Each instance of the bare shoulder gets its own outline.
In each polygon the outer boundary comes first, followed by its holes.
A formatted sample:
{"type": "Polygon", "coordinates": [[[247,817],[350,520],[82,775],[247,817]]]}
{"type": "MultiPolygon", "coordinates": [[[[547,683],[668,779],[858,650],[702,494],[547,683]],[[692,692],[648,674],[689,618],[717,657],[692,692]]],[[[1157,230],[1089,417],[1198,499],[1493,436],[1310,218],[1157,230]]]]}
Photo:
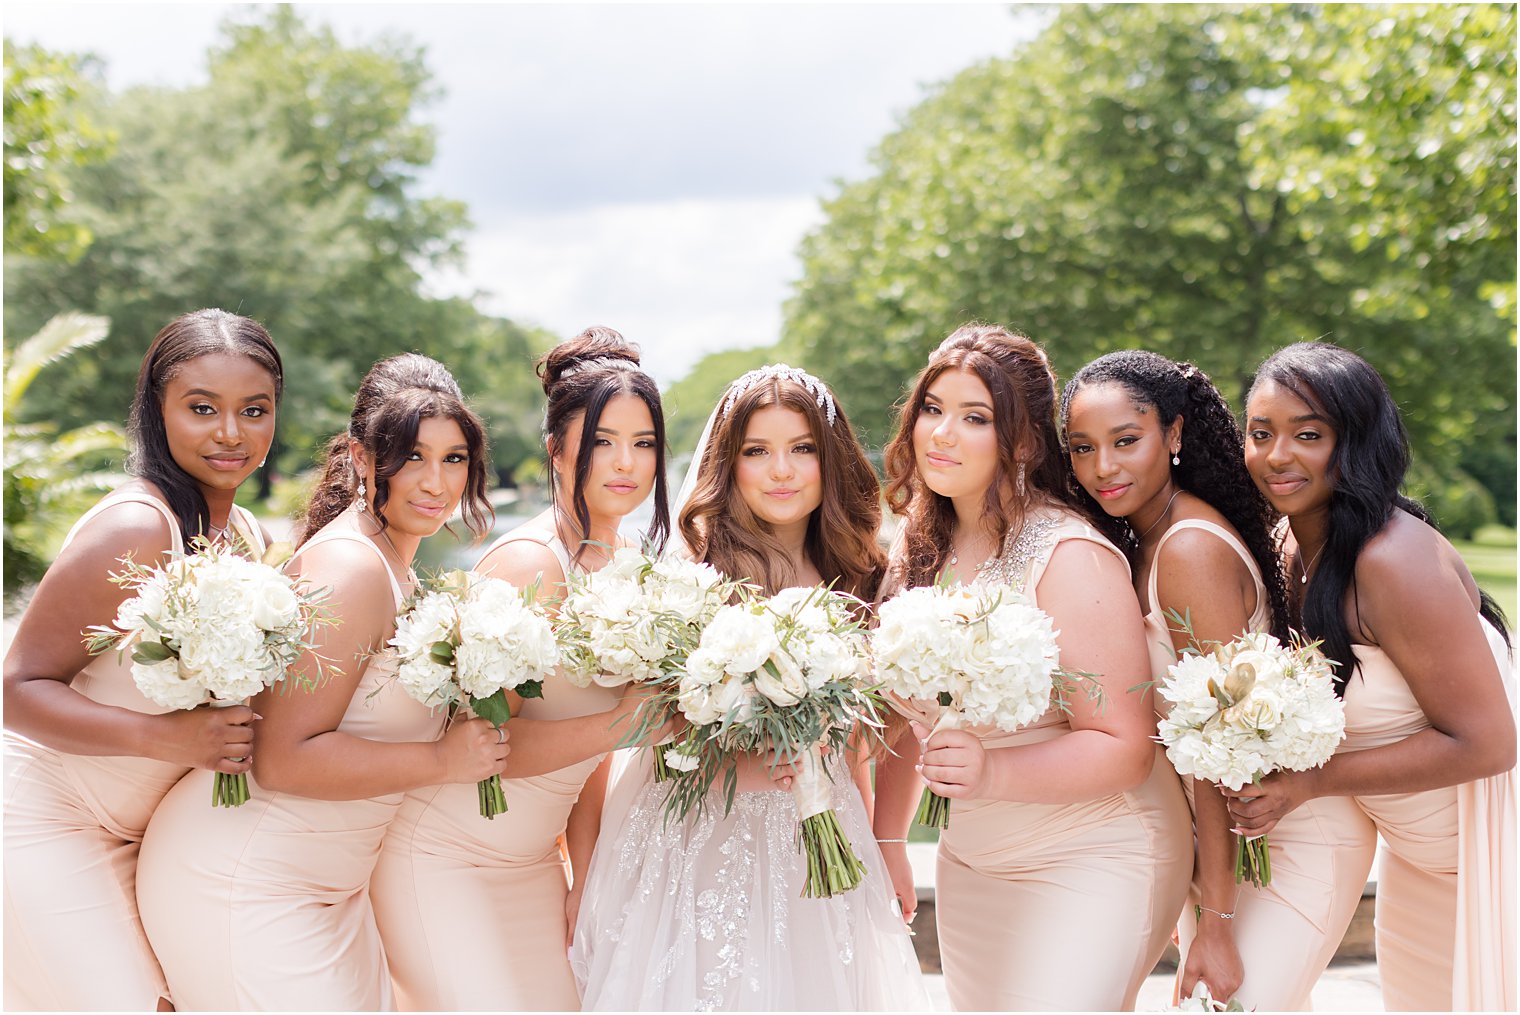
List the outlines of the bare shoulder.
{"type": "Polygon", "coordinates": [[[561,584],[565,581],[565,574],[557,556],[546,544],[525,536],[499,543],[483,557],[474,570],[479,574],[504,580],[521,587],[537,582],[542,585],[561,584]]]}
{"type": "MultiPolygon", "coordinates": [[[[81,527],[69,545],[59,556],[57,563],[66,569],[75,561],[92,561],[103,554],[115,559],[129,554],[140,563],[151,563],[173,546],[172,533],[169,521],[161,511],[148,504],[135,500],[122,500],[105,507],[81,527]]],[[[135,482],[115,492],[134,492],[156,497],[156,491],[146,484],[135,482]]]]}
{"type": "Polygon", "coordinates": [[[1158,551],[1155,563],[1159,584],[1168,587],[1173,586],[1193,592],[1234,589],[1242,578],[1250,575],[1237,551],[1216,534],[1201,528],[1187,527],[1178,530],[1167,538],[1158,551]]]}
{"type": "Polygon", "coordinates": [[[1366,543],[1357,559],[1355,571],[1358,584],[1418,581],[1421,575],[1433,576],[1437,572],[1448,570],[1453,559],[1461,561],[1452,545],[1433,527],[1401,510],[1396,510],[1387,524],[1366,543]]]}
{"type": "Polygon", "coordinates": [[[1069,538],[1060,540],[1052,551],[1047,565],[1038,585],[1042,591],[1049,587],[1062,587],[1081,582],[1121,583],[1129,589],[1130,577],[1127,563],[1117,550],[1105,540],[1086,538],[1069,538]]]}
{"type": "Polygon", "coordinates": [[[359,539],[329,539],[302,551],[296,561],[296,576],[312,585],[329,589],[333,600],[346,615],[357,611],[382,610],[387,616],[395,610],[391,583],[392,575],[382,556],[359,539]]]}

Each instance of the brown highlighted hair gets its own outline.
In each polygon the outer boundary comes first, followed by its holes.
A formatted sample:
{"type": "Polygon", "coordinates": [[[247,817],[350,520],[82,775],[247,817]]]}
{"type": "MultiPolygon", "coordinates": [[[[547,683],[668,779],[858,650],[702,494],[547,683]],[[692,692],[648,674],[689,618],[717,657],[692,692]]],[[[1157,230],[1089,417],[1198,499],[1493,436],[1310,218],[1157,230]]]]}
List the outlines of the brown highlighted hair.
{"type": "Polygon", "coordinates": [[[590,515],[583,491],[595,449],[597,428],[606,403],[619,394],[630,394],[642,400],[648,408],[654,425],[656,458],[653,522],[647,535],[648,544],[657,551],[663,549],[670,530],[666,469],[666,437],[663,410],[658,388],[652,378],[640,368],[639,350],[614,329],[595,325],[548,351],[535,366],[546,396],[544,434],[549,457],[563,451],[569,428],[577,416],[584,416],[580,441],[574,452],[573,488],[567,493],[558,489],[557,476],[549,462],[551,498],[557,505],[561,497],[567,497],[576,528],[573,559],[578,559],[590,534],[590,515]]]}
{"type": "Polygon", "coordinates": [[[840,407],[832,426],[813,396],[792,381],[773,377],[747,388],[715,421],[700,469],[697,484],[679,519],[681,535],[697,561],[705,561],[729,577],[751,579],[771,594],[795,582],[785,551],[767,523],[755,516],[738,491],[734,474],[750,417],[761,408],[780,407],[799,412],[808,422],[818,448],[822,490],[822,502],[809,518],[803,549],[824,580],[837,589],[871,602],[885,573],[885,556],[875,540],[881,519],[879,482],[840,407]]]}
{"type": "Polygon", "coordinates": [[[477,539],[489,533],[495,514],[487,499],[488,441],[481,420],[466,405],[456,380],[440,362],[419,354],[409,353],[384,359],[373,366],[360,384],[347,430],[332,437],[327,446],[321,479],[310,501],[299,539],[304,542],[349,507],[356,497],[359,477],[349,453],[349,440],[356,441],[374,463],[375,489],[370,493],[376,518],[383,529],[387,524],[382,511],[389,497],[388,480],[400,471],[414,447],[422,419],[445,418],[453,420],[462,430],[468,449],[468,479],[460,506],[467,526],[477,539]]]}
{"type": "Polygon", "coordinates": [[[999,460],[983,506],[983,516],[992,519],[999,546],[1010,532],[1021,528],[1027,506],[1041,498],[1067,505],[1084,517],[1093,517],[1068,486],[1056,423],[1057,383],[1044,351],[1027,336],[998,325],[971,322],[956,329],[931,353],[926,368],[917,376],[900,414],[897,432],[884,451],[888,503],[895,514],[905,516],[901,578],[905,587],[933,584],[949,554],[956,517],[951,500],[934,493],[924,482],[915,464],[914,433],[929,387],[947,370],[964,370],[977,376],[991,393],[999,460]],[[1024,465],[1024,494],[1018,493],[1016,480],[1019,465],[1024,465]]]}
{"type": "Polygon", "coordinates": [[[283,369],[280,355],[267,331],[255,320],[210,307],[177,317],[158,332],[146,353],[139,372],[128,422],[130,449],[126,472],[152,482],[163,494],[177,520],[184,543],[209,530],[209,509],[198,483],[174,461],[167,438],[162,403],[164,388],[186,362],[206,355],[225,354],[245,356],[266,370],[271,376],[277,406],[283,390],[283,369]]]}

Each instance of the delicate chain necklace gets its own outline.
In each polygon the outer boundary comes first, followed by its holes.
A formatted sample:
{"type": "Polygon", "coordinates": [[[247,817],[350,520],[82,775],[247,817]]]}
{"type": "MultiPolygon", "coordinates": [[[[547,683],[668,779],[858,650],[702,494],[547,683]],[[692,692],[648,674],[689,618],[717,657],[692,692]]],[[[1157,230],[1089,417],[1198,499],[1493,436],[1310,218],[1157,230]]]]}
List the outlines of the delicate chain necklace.
{"type": "Polygon", "coordinates": [[[1146,536],[1160,524],[1162,520],[1166,519],[1173,503],[1182,492],[1181,487],[1174,492],[1161,513],[1156,520],[1151,523],[1144,532],[1137,537],[1137,541],[1142,543],[1146,536]]]}
{"type": "Polygon", "coordinates": [[[416,577],[415,572],[411,566],[405,561],[389,535],[385,526],[381,525],[379,519],[376,517],[377,530],[375,534],[383,541],[383,545],[377,544],[382,550],[383,554],[388,548],[390,557],[403,569],[408,577],[415,581],[416,577]]]}
{"type": "Polygon", "coordinates": [[[1312,568],[1328,544],[1328,538],[1325,541],[1310,559],[1307,565],[1302,565],[1302,556],[1300,547],[1299,560],[1302,566],[1302,573],[1299,580],[1301,585],[1306,585],[1309,578],[1309,573],[1312,568]]]}

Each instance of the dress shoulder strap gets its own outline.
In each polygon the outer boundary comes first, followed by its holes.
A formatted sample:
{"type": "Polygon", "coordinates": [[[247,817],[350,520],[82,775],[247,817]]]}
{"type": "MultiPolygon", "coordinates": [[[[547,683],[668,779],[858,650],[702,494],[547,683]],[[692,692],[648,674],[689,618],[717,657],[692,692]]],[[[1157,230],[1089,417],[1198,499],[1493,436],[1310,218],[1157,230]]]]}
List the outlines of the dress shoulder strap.
{"type": "Polygon", "coordinates": [[[1159,569],[1156,565],[1163,547],[1173,534],[1184,529],[1198,529],[1216,536],[1234,551],[1244,562],[1252,578],[1255,588],[1257,600],[1253,615],[1261,612],[1265,601],[1265,585],[1259,568],[1255,560],[1239,538],[1227,529],[1210,520],[1185,518],[1175,523],[1165,530],[1157,544],[1148,581],[1148,601],[1153,612],[1157,610],[1157,585],[1159,569]]]}
{"type": "Polygon", "coordinates": [[[162,515],[169,525],[172,552],[178,555],[183,555],[185,550],[178,520],[167,505],[159,499],[141,491],[114,491],[93,506],[71,527],[61,546],[66,547],[88,522],[111,507],[124,503],[143,503],[155,508],[162,515]]]}
{"type": "Polygon", "coordinates": [[[359,543],[367,547],[379,558],[388,580],[398,609],[404,601],[405,597],[384,553],[375,543],[361,534],[346,528],[327,528],[320,532],[297,549],[292,555],[292,560],[314,545],[335,540],[345,540],[359,543]]]}
{"type": "Polygon", "coordinates": [[[481,558],[482,560],[501,546],[520,541],[534,542],[544,546],[551,551],[560,565],[564,575],[568,577],[574,569],[568,550],[557,534],[545,530],[529,528],[517,528],[506,533],[491,544],[481,558]]]}
{"type": "Polygon", "coordinates": [[[261,557],[267,549],[262,530],[253,514],[245,508],[239,505],[232,505],[230,522],[244,538],[254,553],[256,558],[261,557]]]}

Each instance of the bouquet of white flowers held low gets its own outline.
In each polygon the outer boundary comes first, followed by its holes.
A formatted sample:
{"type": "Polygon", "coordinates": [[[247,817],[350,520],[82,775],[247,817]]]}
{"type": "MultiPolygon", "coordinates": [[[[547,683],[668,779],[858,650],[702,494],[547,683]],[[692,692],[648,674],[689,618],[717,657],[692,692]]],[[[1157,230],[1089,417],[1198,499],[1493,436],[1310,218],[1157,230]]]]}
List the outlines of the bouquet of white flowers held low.
{"type": "MultiPolygon", "coordinates": [[[[655,556],[628,547],[616,549],[607,565],[594,573],[568,575],[566,594],[559,607],[556,629],[568,679],[580,686],[598,685],[613,688],[636,682],[653,690],[622,739],[622,746],[642,743],[649,732],[668,721],[675,708],[675,683],[704,628],[731,598],[742,583],[727,580],[708,564],[688,561],[671,555],[655,556]]],[[[687,769],[691,758],[676,749],[657,748],[654,753],[655,780],[659,782],[687,769]]]]}
{"type": "Polygon", "coordinates": [[[858,727],[879,731],[880,696],[864,683],[869,677],[868,650],[857,599],[822,588],[786,589],[768,598],[746,593],[737,604],[723,607],[702,632],[698,647],[690,653],[679,683],[677,703],[693,728],[675,753],[687,759],[691,775],[674,781],[667,802],[668,814],[678,818],[700,807],[720,771],[724,773],[725,812],[731,807],[737,784],[736,753],[774,752],[778,764],[796,767],[792,790],[799,812],[798,844],[808,863],[804,897],[830,897],[856,887],[865,873],[832,808],[828,773],[820,761],[824,746],[837,756],[848,750],[851,733],[858,727]]]}
{"type": "MultiPolygon", "coordinates": [[[[1189,617],[1168,611],[1169,622],[1195,642],[1169,669],[1158,690],[1161,697],[1172,704],[1168,715],[1160,722],[1158,739],[1178,773],[1238,789],[1274,771],[1315,769],[1330,759],[1344,735],[1344,708],[1333,687],[1331,664],[1314,644],[1295,640],[1287,647],[1267,633],[1248,633],[1207,650],[1196,644],[1189,617]]],[[[1236,882],[1248,879],[1258,887],[1272,880],[1267,836],[1248,839],[1237,836],[1236,882]]]]}
{"type": "MultiPolygon", "coordinates": [[[[325,661],[313,651],[316,629],[334,620],[323,608],[327,590],[312,590],[286,576],[274,566],[290,556],[288,544],[272,545],[259,562],[247,558],[248,546],[240,540],[214,546],[198,536],[192,553],[149,568],[122,557],[124,571],[110,575],[111,581],[136,593],[121,604],[112,626],[94,626],[85,631],[88,650],[94,655],[113,648],[120,652],[131,651],[133,681],[146,698],[171,710],[238,705],[268,687],[284,682],[302,652],[313,652],[318,671],[316,678],[296,681],[310,687],[320,680],[325,661]]],[[[213,806],[239,806],[249,799],[247,775],[217,772],[213,781],[213,806]]]]}
{"type": "MultiPolygon", "coordinates": [[[[390,644],[398,652],[397,678],[409,696],[431,707],[467,705],[477,717],[485,719],[500,729],[512,716],[506,690],[525,698],[542,697],[542,681],[560,661],[551,623],[534,600],[534,589],[520,590],[506,581],[457,570],[423,582],[403,609],[390,644]]],[[[499,774],[478,782],[480,813],[489,820],[508,809],[499,774]]]]}
{"type": "MultiPolygon", "coordinates": [[[[1102,688],[1091,675],[1062,669],[1051,618],[1026,598],[1005,587],[939,585],[909,589],[884,602],[878,609],[879,622],[872,638],[872,649],[882,687],[904,699],[932,699],[942,708],[934,730],[989,724],[1009,733],[1034,721],[1053,706],[1068,711],[1067,695],[1077,681],[1091,698],[1102,703],[1102,688]]],[[[949,801],[925,788],[916,819],[918,824],[945,829],[949,822],[949,801]]]]}

